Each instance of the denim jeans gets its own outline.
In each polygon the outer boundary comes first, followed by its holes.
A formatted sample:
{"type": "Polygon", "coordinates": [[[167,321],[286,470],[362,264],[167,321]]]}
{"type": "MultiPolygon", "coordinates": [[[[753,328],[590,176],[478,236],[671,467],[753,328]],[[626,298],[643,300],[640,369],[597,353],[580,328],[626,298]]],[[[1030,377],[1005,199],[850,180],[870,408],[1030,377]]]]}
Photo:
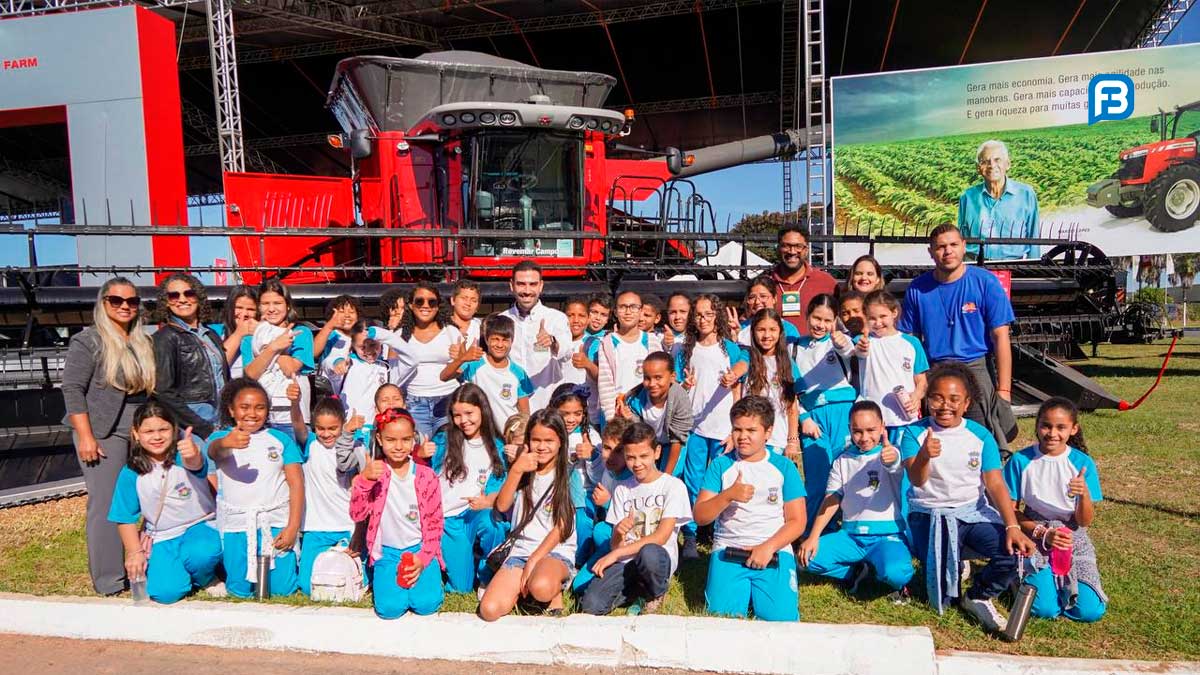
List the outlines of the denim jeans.
{"type": "Polygon", "coordinates": [[[416,430],[426,439],[431,438],[440,428],[448,423],[448,405],[449,395],[445,396],[435,397],[408,396],[405,401],[407,408],[416,423],[416,430]]]}
{"type": "Polygon", "coordinates": [[[654,599],[666,593],[671,575],[671,560],[665,548],[656,544],[644,545],[635,557],[627,562],[615,563],[606,569],[603,576],[592,580],[581,600],[582,612],[595,615],[608,615],[615,607],[635,598],[654,599]]]}

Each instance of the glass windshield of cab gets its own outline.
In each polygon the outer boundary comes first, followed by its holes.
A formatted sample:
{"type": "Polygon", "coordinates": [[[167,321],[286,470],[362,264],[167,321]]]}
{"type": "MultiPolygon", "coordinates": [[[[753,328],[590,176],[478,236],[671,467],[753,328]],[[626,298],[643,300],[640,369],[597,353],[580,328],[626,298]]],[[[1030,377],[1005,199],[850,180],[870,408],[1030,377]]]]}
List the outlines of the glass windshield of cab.
{"type": "Polygon", "coordinates": [[[515,131],[511,132],[485,132],[474,136],[464,202],[469,204],[467,218],[474,228],[513,232],[512,238],[469,241],[470,255],[541,257],[569,257],[582,254],[579,240],[553,238],[554,232],[579,231],[582,211],[582,140],[578,137],[557,135],[542,131],[515,131]]]}

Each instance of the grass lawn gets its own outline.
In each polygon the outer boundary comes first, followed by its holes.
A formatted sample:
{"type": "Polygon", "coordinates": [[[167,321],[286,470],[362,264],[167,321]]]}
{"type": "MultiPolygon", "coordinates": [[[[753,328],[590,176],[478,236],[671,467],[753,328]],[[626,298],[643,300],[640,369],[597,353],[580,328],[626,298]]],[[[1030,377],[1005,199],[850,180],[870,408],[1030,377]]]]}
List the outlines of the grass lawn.
{"type": "MultiPolygon", "coordinates": [[[[1031,655],[1162,660],[1200,660],[1200,451],[1200,340],[1181,341],[1163,384],[1141,408],[1130,412],[1103,411],[1084,416],[1083,426],[1101,475],[1105,498],[1091,532],[1098,549],[1105,589],[1111,600],[1107,616],[1099,624],[1081,625],[1066,621],[1032,621],[1022,642],[1014,646],[986,636],[954,608],[939,617],[920,602],[896,607],[883,598],[883,589],[875,589],[860,600],[850,599],[834,585],[802,574],[800,602],[804,622],[928,625],[939,649],[962,649],[1031,655]]],[[[88,580],[83,522],[84,497],[0,512],[0,592],[89,595],[92,591],[88,580]]],[[[1147,346],[1103,345],[1100,358],[1076,365],[1118,396],[1133,401],[1152,383],[1165,353],[1165,343],[1147,346]]],[[[704,613],[705,560],[683,565],[662,611],[680,615],[704,613]]],[[[474,612],[475,596],[455,595],[446,598],[446,611],[474,612]]],[[[1021,448],[1032,439],[1032,420],[1021,420],[1022,437],[1014,447],[1021,448]]],[[[308,603],[300,596],[272,601],[289,604],[308,603]]]]}

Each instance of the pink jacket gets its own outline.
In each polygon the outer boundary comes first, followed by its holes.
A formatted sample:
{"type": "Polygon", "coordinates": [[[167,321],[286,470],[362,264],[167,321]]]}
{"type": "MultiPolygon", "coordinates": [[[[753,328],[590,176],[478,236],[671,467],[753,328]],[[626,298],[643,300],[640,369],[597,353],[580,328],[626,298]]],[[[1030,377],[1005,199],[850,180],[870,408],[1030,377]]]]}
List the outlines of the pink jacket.
{"type": "MultiPolygon", "coordinates": [[[[445,566],[441,551],[441,543],[444,527],[444,518],[438,478],[430,467],[413,462],[412,469],[416,471],[415,484],[422,537],[422,544],[417,556],[426,567],[435,558],[443,570],[445,566]]],[[[356,522],[367,520],[366,543],[372,563],[382,557],[382,540],[378,535],[391,478],[393,474],[389,467],[378,481],[367,481],[360,473],[353,482],[350,506],[350,517],[356,522]]]]}

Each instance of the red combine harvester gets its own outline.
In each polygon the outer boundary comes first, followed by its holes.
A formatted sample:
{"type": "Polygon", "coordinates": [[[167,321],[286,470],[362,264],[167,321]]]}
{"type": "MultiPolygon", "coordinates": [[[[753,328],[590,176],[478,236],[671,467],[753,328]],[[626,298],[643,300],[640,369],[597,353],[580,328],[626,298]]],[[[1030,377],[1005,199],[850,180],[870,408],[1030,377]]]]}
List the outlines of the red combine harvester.
{"type": "MultiPolygon", "coordinates": [[[[339,62],[326,103],[345,133],[330,138],[333,145],[349,150],[353,173],[347,178],[239,173],[225,175],[228,224],[253,228],[314,227],[334,229],[328,237],[274,238],[268,250],[257,237],[230,237],[239,268],[282,268],[312,266],[322,271],[296,271],[284,276],[289,283],[368,282],[391,283],[423,278],[445,281],[461,276],[502,277],[519,260],[532,259],[546,266],[548,278],[603,278],[600,264],[619,258],[624,264],[653,263],[658,270],[692,263],[697,255],[690,240],[619,238],[623,232],[686,232],[703,219],[687,206],[637,216],[637,204],[651,200],[670,201],[675,179],[796,152],[804,148],[797,131],[773,134],[689,152],[651,153],[619,145],[633,121],[633,111],[618,112],[601,107],[616,80],[604,74],[546,70],[475,52],[440,52],[416,58],[356,57],[339,62]],[[405,237],[338,237],[337,229],[376,228],[406,233],[405,237]],[[642,158],[622,159],[609,156],[622,153],[642,158]],[[413,235],[430,230],[428,238],[413,235]]],[[[257,283],[260,273],[243,271],[244,282],[257,283]]]]}

